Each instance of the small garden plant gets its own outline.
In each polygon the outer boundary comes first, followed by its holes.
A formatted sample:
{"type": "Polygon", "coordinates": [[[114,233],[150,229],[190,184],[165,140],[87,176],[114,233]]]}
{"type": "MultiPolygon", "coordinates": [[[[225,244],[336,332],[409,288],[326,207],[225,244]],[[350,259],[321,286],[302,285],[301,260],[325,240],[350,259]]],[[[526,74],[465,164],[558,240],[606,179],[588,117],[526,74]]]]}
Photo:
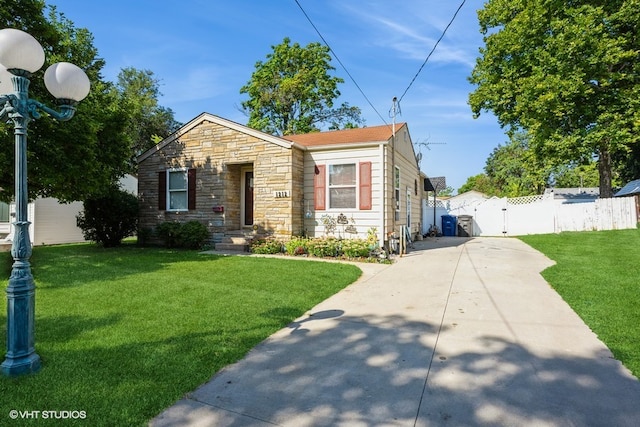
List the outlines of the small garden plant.
{"type": "Polygon", "coordinates": [[[373,229],[369,231],[366,239],[359,238],[341,239],[331,236],[317,237],[319,238],[293,237],[286,241],[273,238],[260,239],[253,242],[250,249],[252,253],[261,254],[284,254],[292,256],[311,256],[321,258],[332,258],[378,262],[382,262],[387,261],[386,253],[380,249],[377,239],[376,231],[373,229]]]}

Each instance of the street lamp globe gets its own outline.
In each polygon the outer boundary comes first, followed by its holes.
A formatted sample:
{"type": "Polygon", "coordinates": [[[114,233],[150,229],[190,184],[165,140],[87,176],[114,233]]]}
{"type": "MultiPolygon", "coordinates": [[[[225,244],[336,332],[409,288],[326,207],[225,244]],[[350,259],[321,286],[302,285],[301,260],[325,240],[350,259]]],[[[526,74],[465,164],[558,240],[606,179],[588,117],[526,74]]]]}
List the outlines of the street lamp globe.
{"type": "Polygon", "coordinates": [[[0,64],[2,64],[8,69],[24,70],[31,73],[38,71],[44,65],[45,57],[44,50],[40,44],[34,37],[27,33],[20,30],[10,28],[0,29],[0,64]]]}
{"type": "Polygon", "coordinates": [[[48,67],[44,75],[44,79],[45,85],[49,92],[56,98],[60,100],[69,100],[78,102],[85,98],[89,93],[90,89],[90,82],[87,76],[82,69],[75,65],[67,62],[59,62],[48,67]]]}

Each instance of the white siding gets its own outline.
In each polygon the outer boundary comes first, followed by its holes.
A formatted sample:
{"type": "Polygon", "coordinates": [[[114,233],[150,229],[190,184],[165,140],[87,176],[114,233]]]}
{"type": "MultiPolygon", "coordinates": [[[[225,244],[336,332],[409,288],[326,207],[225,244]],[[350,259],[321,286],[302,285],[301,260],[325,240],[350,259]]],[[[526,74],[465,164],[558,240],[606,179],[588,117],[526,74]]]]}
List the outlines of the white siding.
{"type": "Polygon", "coordinates": [[[83,202],[76,202],[65,204],[59,203],[57,199],[51,198],[42,198],[37,200],[33,203],[34,211],[32,221],[30,228],[30,234],[34,245],[45,245],[81,242],[85,241],[81,229],[76,226],[76,216],[83,210],[83,202]]]}
{"type": "MultiPolygon", "coordinates": [[[[346,216],[357,230],[357,235],[345,232],[346,225],[338,225],[334,237],[356,237],[365,238],[369,229],[376,228],[380,234],[383,201],[382,192],[382,185],[381,150],[376,146],[365,148],[306,152],[304,162],[304,227],[308,236],[320,237],[325,235],[325,230],[321,220],[322,216],[328,215],[336,219],[341,213],[346,216]],[[326,210],[315,211],[314,206],[314,189],[313,185],[316,165],[324,165],[353,163],[357,165],[363,162],[372,162],[372,210],[348,209],[330,209],[328,205],[326,210]]],[[[356,182],[359,186],[359,175],[356,182]]]]}

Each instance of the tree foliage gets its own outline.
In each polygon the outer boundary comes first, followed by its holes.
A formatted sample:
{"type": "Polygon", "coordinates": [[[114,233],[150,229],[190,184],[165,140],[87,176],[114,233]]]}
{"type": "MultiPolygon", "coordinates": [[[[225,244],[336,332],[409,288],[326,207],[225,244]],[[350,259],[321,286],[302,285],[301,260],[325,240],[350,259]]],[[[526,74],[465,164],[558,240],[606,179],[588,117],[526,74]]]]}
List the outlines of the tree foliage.
{"type": "MultiPolygon", "coordinates": [[[[57,101],[46,90],[43,80],[44,71],[50,64],[61,61],[73,62],[87,73],[91,83],[91,90],[87,98],[78,104],[76,113],[72,120],[61,124],[45,114],[38,120],[31,121],[28,132],[28,167],[29,197],[33,199],[39,196],[57,198],[62,201],[75,201],[98,196],[114,185],[125,173],[136,172],[134,157],[179,127],[171,110],[158,105],[159,83],[151,71],[126,68],[120,73],[117,84],[105,81],[101,74],[105,63],[94,46],[92,34],[86,28],[78,28],[53,6],[46,7],[43,0],[17,0],[0,4],[0,28],[17,28],[32,34],[43,46],[46,56],[46,64],[31,77],[30,96],[53,107],[57,101]]],[[[0,127],[0,200],[9,202],[13,197],[13,126],[2,123],[0,127]]]]}
{"type": "Polygon", "coordinates": [[[461,192],[476,190],[491,196],[506,197],[518,197],[531,195],[542,194],[547,186],[564,187],[591,187],[598,186],[599,180],[597,166],[593,161],[582,164],[574,163],[558,165],[547,163],[535,156],[530,146],[530,139],[526,133],[519,132],[512,134],[512,138],[507,144],[496,147],[487,159],[483,173],[469,178],[466,183],[457,191],[461,192]]]}
{"type": "Polygon", "coordinates": [[[610,197],[615,158],[627,158],[639,141],[640,135],[640,57],[640,0],[581,0],[569,2],[557,0],[489,0],[478,14],[485,43],[469,81],[478,86],[469,99],[474,114],[479,115],[483,111],[492,111],[502,125],[512,133],[524,128],[531,137],[531,150],[548,164],[560,165],[589,163],[593,157],[598,161],[601,197],[610,197]]]}
{"type": "Polygon", "coordinates": [[[131,164],[134,169],[136,164],[134,157],[142,153],[155,145],[161,140],[178,129],[182,125],[174,119],[174,114],[172,110],[159,105],[158,99],[161,95],[159,88],[160,82],[151,70],[138,70],[130,66],[121,70],[117,78],[116,88],[120,94],[122,103],[128,114],[128,127],[132,146],[132,157],[131,164]]]}
{"type": "Polygon", "coordinates": [[[474,190],[485,194],[491,196],[496,195],[497,192],[493,184],[490,179],[485,173],[481,173],[467,178],[467,180],[458,190],[458,194],[461,194],[470,191],[474,190]]]}
{"type": "Polygon", "coordinates": [[[267,55],[267,61],[257,61],[250,81],[240,89],[240,93],[247,94],[250,98],[242,103],[242,108],[249,116],[248,126],[271,134],[282,135],[317,131],[322,124],[326,124],[333,129],[356,126],[362,123],[359,108],[350,106],[346,102],[333,109],[334,100],[340,96],[337,86],[345,81],[330,74],[335,68],[330,65],[331,59],[328,48],[318,43],[310,43],[304,48],[297,43],[291,44],[290,38],[285,38],[281,44],[272,47],[273,52],[267,55]]]}
{"type": "Polygon", "coordinates": [[[535,157],[529,147],[529,137],[523,133],[515,133],[507,145],[500,145],[494,149],[486,162],[485,171],[495,189],[495,195],[507,197],[518,197],[543,193],[549,176],[549,168],[535,157]]]}
{"type": "MultiPolygon", "coordinates": [[[[46,16],[44,2],[35,0],[10,1],[0,4],[0,27],[18,28],[32,34],[42,45],[46,54],[46,64],[31,77],[30,96],[54,107],[56,102],[44,87],[43,79],[44,71],[50,64],[60,61],[72,62],[85,70],[91,82],[91,91],[87,98],[78,104],[74,119],[61,124],[44,113],[41,118],[30,122],[28,140],[28,169],[29,195],[32,199],[38,196],[55,197],[63,201],[83,200],[90,195],[98,193],[116,182],[127,170],[127,161],[130,157],[131,149],[127,135],[126,112],[121,106],[116,92],[111,84],[103,81],[100,73],[104,65],[93,44],[93,37],[87,29],[77,28],[53,7],[46,16]]],[[[13,126],[2,123],[0,129],[0,199],[7,202],[13,198],[14,181],[13,152],[13,126]]]]}

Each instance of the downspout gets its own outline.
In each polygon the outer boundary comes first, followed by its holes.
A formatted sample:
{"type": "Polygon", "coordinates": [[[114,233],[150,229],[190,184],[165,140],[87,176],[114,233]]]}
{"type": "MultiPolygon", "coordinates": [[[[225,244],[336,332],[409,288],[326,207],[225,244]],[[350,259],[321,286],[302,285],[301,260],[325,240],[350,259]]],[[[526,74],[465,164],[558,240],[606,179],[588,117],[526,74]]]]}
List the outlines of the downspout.
{"type": "Polygon", "coordinates": [[[392,156],[391,163],[391,170],[392,192],[392,232],[395,232],[396,222],[395,215],[396,217],[396,206],[400,201],[395,199],[395,142],[396,138],[395,123],[397,108],[397,97],[394,97],[392,110],[393,111],[392,118],[392,129],[391,152],[392,156]]]}
{"type": "Polygon", "coordinates": [[[381,201],[380,205],[382,208],[382,214],[381,227],[379,228],[378,237],[380,244],[381,248],[385,246],[385,237],[386,235],[385,230],[387,218],[387,209],[385,205],[386,195],[387,190],[386,173],[385,144],[380,143],[379,148],[380,154],[380,163],[382,166],[382,176],[381,197],[381,201]]]}

